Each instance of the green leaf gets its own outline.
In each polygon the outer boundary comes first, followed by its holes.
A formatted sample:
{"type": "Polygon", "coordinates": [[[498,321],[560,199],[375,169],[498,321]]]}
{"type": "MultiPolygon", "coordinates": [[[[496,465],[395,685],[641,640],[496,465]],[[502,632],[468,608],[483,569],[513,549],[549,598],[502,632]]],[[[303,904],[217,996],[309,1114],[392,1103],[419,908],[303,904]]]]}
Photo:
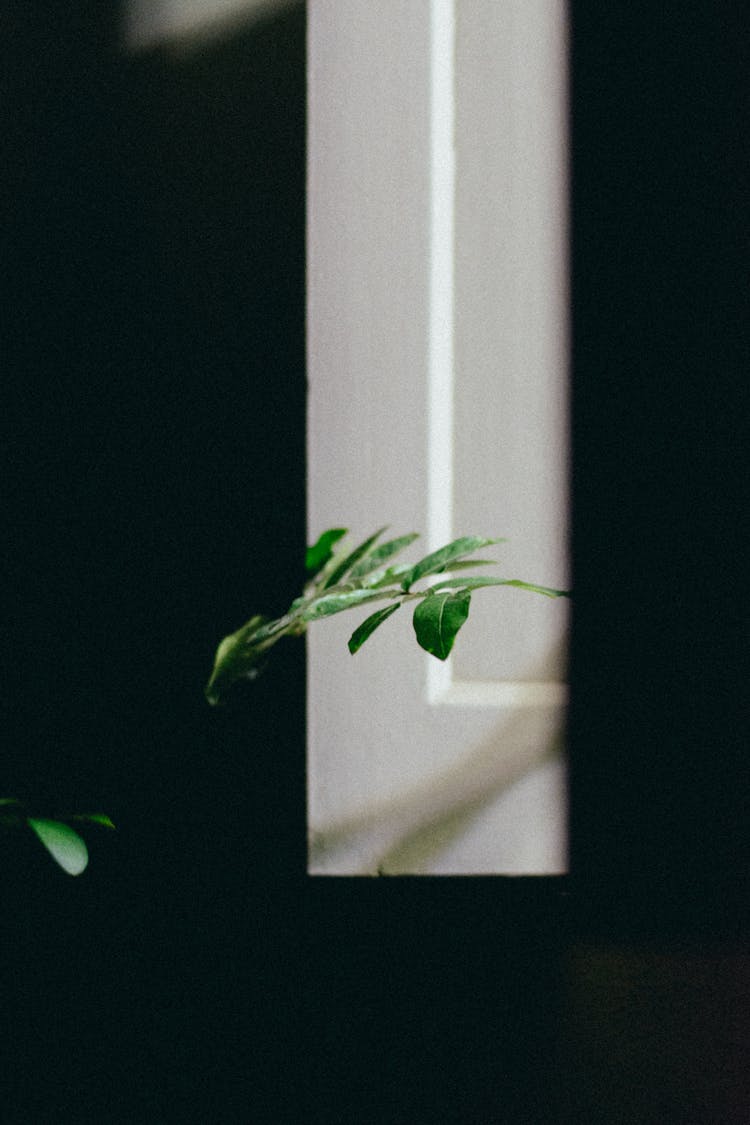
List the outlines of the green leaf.
{"type": "Polygon", "coordinates": [[[452,561],[449,566],[443,569],[450,569],[450,571],[456,571],[480,566],[491,565],[497,565],[497,560],[491,559],[467,559],[469,560],[452,561]]]}
{"type": "Polygon", "coordinates": [[[400,607],[401,603],[397,602],[393,604],[377,611],[366,619],[353,633],[348,643],[349,650],[352,655],[357,652],[373,632],[389,617],[400,607]]]}
{"type": "Polygon", "coordinates": [[[384,526],[357,546],[353,551],[346,555],[340,563],[336,566],[328,577],[324,585],[325,589],[335,586],[367,553],[386,528],[384,526]]]}
{"type": "Polygon", "coordinates": [[[551,598],[564,597],[570,597],[570,592],[545,587],[517,580],[500,579],[488,577],[472,577],[463,579],[459,578],[435,582],[429,589],[430,592],[452,588],[465,589],[469,590],[492,586],[510,586],[541,594],[551,598]]]}
{"type": "Polygon", "coordinates": [[[461,537],[427,556],[414,565],[401,582],[404,591],[408,591],[412,584],[422,577],[448,569],[451,563],[462,558],[477,549],[503,541],[499,539],[489,539],[477,537],[461,537]]]}
{"type": "MultiPolygon", "coordinates": [[[[245,677],[250,679],[259,674],[259,666],[264,649],[255,647],[255,642],[261,628],[270,628],[267,617],[255,616],[234,633],[223,638],[216,650],[213,669],[205,690],[206,699],[213,707],[219,703],[223,694],[236,680],[245,677]]],[[[269,624],[276,625],[277,621],[269,624]]]]}
{"type": "Polygon", "coordinates": [[[412,569],[412,564],[398,564],[398,565],[376,571],[359,580],[366,588],[373,589],[400,584],[400,580],[412,569]]]}
{"type": "Polygon", "coordinates": [[[75,876],[81,874],[88,864],[88,851],[84,840],[70,827],[58,821],[40,818],[27,818],[27,823],[56,862],[69,874],[75,876]]]}
{"type": "Polygon", "coordinates": [[[386,561],[404,549],[418,538],[418,533],[411,533],[386,542],[373,550],[351,569],[349,577],[354,580],[369,574],[376,570],[386,561]]]}
{"type": "Polygon", "coordinates": [[[385,596],[381,591],[364,589],[356,589],[343,593],[324,595],[312,602],[300,615],[301,620],[307,622],[338,613],[355,606],[373,600],[382,600],[385,596]]]}
{"type": "Polygon", "coordinates": [[[297,621],[298,613],[293,614],[289,613],[263,624],[247,638],[247,644],[254,649],[264,650],[286,633],[293,630],[297,627],[297,621]]]}
{"type": "Polygon", "coordinates": [[[115,830],[116,826],[106,814],[100,813],[88,813],[86,814],[77,814],[71,817],[72,820],[92,823],[115,830]]]}
{"type": "Polygon", "coordinates": [[[515,580],[508,580],[507,585],[533,592],[552,598],[563,597],[569,598],[572,596],[571,592],[547,587],[514,579],[515,580]]]}
{"type": "Polygon", "coordinates": [[[217,648],[214,661],[214,670],[227,661],[240,649],[247,646],[253,637],[261,628],[267,624],[268,619],[257,614],[235,632],[223,638],[217,648]]]}
{"type": "Polygon", "coordinates": [[[457,633],[468,617],[471,595],[469,591],[459,591],[454,593],[429,594],[415,608],[413,622],[417,640],[421,647],[439,659],[445,660],[451,651],[457,633]]]}
{"type": "Polygon", "coordinates": [[[315,544],[306,550],[305,567],[308,573],[314,573],[321,569],[331,557],[333,545],[346,534],[348,529],[342,528],[335,528],[324,531],[315,544]]]}

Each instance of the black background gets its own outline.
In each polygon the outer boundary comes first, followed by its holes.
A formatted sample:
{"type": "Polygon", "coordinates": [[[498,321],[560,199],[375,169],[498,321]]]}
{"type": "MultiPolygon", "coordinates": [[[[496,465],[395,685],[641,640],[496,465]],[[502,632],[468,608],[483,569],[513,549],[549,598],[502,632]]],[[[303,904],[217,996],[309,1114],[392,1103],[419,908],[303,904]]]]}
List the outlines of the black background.
{"type": "Polygon", "coordinates": [[[193,52],[125,55],[113,5],[29,7],[13,16],[6,38],[3,298],[3,793],[27,800],[43,815],[103,809],[119,831],[89,830],[90,867],[78,881],[62,875],[30,835],[8,834],[2,840],[5,1050],[0,1118],[51,1121],[247,1120],[249,1091],[288,1087],[294,998],[290,883],[304,870],[304,649],[284,647],[252,694],[221,712],[210,709],[202,695],[217,642],[255,612],[282,613],[301,582],[305,547],[304,194],[304,13],[299,9],[193,52]]]}
{"type": "Polygon", "coordinates": [[[337,1122],[747,1121],[750,1103],[744,1066],[750,981],[745,950],[748,868],[744,579],[747,571],[745,435],[745,22],[742,6],[572,2],[572,153],[574,610],[570,739],[573,872],[568,879],[308,880],[304,874],[304,674],[302,646],[282,648],[266,675],[221,713],[207,708],[201,694],[216,640],[256,611],[280,612],[299,581],[304,538],[304,16],[300,9],[192,53],[122,55],[115,12],[96,4],[24,9],[6,28],[3,299],[3,791],[52,812],[102,807],[119,823],[117,835],[90,831],[91,865],[81,880],[64,877],[28,836],[3,838],[2,1119],[42,1122],[337,1122]]]}
{"type": "Polygon", "coordinates": [[[748,617],[742,589],[748,565],[747,502],[748,307],[747,270],[747,21],[741,6],[605,5],[573,4],[573,497],[575,613],[572,661],[572,863],[587,892],[618,915],[618,925],[670,928],[732,926],[750,891],[748,727],[748,617]]]}

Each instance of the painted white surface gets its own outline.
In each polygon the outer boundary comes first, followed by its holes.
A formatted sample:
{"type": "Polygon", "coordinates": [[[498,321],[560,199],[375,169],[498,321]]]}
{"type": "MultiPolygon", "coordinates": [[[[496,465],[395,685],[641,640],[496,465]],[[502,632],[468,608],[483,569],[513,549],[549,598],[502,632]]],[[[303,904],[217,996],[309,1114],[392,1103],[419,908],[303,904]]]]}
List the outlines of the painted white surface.
{"type": "MultiPolygon", "coordinates": [[[[506,575],[562,587],[567,581],[564,7],[560,0],[346,0],[310,0],[309,23],[308,425],[310,542],[328,526],[348,525],[357,538],[388,522],[394,534],[427,530],[427,539],[410,549],[413,558],[459,534],[506,535],[512,541],[493,550],[506,575]]],[[[309,634],[308,805],[312,874],[543,872],[565,870],[564,766],[558,745],[565,709],[564,654],[567,604],[508,589],[475,593],[471,614],[447,666],[423,655],[416,645],[407,607],[395,614],[353,659],[345,647],[358,615],[345,614],[312,627],[309,634]]]]}

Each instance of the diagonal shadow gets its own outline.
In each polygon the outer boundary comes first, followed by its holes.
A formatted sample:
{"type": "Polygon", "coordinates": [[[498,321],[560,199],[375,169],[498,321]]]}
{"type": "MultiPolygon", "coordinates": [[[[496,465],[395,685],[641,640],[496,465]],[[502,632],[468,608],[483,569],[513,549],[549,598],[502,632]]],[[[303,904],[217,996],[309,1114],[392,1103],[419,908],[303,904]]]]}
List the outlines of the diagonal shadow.
{"type": "Polygon", "coordinates": [[[362,875],[420,873],[429,861],[461,836],[478,816],[537,767],[562,757],[564,750],[564,734],[561,728],[536,740],[529,740],[529,716],[525,709],[517,713],[477,747],[449,769],[392,801],[382,803],[309,836],[309,869],[311,874],[355,873],[362,875]]]}

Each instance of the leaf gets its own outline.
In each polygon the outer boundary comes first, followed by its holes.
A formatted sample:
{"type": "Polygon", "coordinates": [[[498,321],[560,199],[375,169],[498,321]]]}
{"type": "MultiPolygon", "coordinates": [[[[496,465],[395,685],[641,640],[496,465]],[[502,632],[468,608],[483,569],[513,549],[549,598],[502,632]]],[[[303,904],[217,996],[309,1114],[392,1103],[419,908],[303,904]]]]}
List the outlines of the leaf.
{"type": "Polygon", "coordinates": [[[253,678],[259,674],[263,650],[254,646],[254,642],[261,629],[267,629],[278,622],[268,623],[267,617],[255,616],[234,633],[223,638],[216,650],[213,669],[205,690],[206,699],[213,707],[219,703],[223,694],[236,680],[244,677],[253,678]]]}
{"type": "Polygon", "coordinates": [[[533,592],[552,598],[563,597],[569,598],[573,596],[570,591],[566,591],[549,588],[543,586],[514,579],[507,581],[507,585],[533,592]]]}
{"type": "Polygon", "coordinates": [[[439,659],[445,660],[451,651],[457,633],[468,617],[471,595],[469,591],[461,591],[454,593],[430,594],[416,606],[413,617],[413,623],[418,643],[422,648],[439,659]]]}
{"type": "Polygon", "coordinates": [[[367,554],[372,546],[387,528],[383,527],[357,546],[353,551],[346,555],[342,561],[336,566],[328,577],[324,585],[325,589],[335,586],[351,569],[358,562],[367,554]]]}
{"type": "Polygon", "coordinates": [[[100,813],[90,813],[86,814],[77,814],[71,817],[72,820],[79,821],[83,821],[96,824],[111,829],[116,830],[116,826],[106,814],[100,813]]]}
{"type": "Polygon", "coordinates": [[[347,533],[348,529],[342,528],[334,528],[323,532],[315,544],[306,550],[305,567],[308,573],[314,573],[321,569],[331,557],[333,545],[347,533]]]}
{"type": "Polygon", "coordinates": [[[449,544],[425,557],[412,567],[410,572],[406,574],[402,582],[402,589],[408,592],[410,586],[420,578],[446,569],[450,563],[467,555],[477,549],[503,541],[499,539],[488,539],[477,537],[463,537],[453,541],[449,544]]]}
{"type": "Polygon", "coordinates": [[[388,568],[376,571],[364,577],[360,582],[366,587],[370,589],[375,589],[398,584],[405,574],[412,570],[412,564],[399,564],[388,568]]]}
{"type": "Polygon", "coordinates": [[[260,628],[267,624],[268,619],[257,614],[235,632],[223,638],[217,648],[214,660],[214,670],[226,662],[238,649],[248,645],[249,641],[260,628]]]}
{"type": "Polygon", "coordinates": [[[417,533],[410,533],[384,543],[367,554],[351,571],[349,577],[354,580],[369,574],[376,570],[386,561],[401,551],[419,537],[417,533]]]}
{"type": "Polygon", "coordinates": [[[469,578],[446,579],[435,583],[429,588],[430,592],[452,588],[456,588],[469,590],[492,586],[510,586],[538,593],[553,598],[571,596],[569,592],[545,587],[517,580],[500,579],[488,577],[473,577],[469,578]]]}
{"type": "Polygon", "coordinates": [[[81,874],[88,864],[88,851],[84,840],[70,827],[58,821],[39,818],[27,818],[27,823],[56,862],[69,874],[75,876],[81,874]]]}
{"type": "Polygon", "coordinates": [[[300,619],[306,622],[332,615],[368,601],[383,599],[385,595],[381,591],[364,589],[356,589],[344,593],[324,595],[312,602],[300,615],[300,619]]]}
{"type": "Polygon", "coordinates": [[[296,628],[297,624],[298,613],[293,614],[289,613],[279,618],[264,623],[247,638],[247,644],[250,648],[263,650],[272,644],[287,632],[296,628]]]}
{"type": "Polygon", "coordinates": [[[400,607],[401,603],[396,601],[396,603],[379,610],[367,618],[353,633],[348,643],[349,650],[352,655],[356,653],[375,630],[400,607]]]}
{"type": "Polygon", "coordinates": [[[453,561],[443,569],[449,569],[451,572],[471,568],[478,566],[493,565],[497,565],[497,560],[491,559],[467,559],[469,560],[453,561]]]}

